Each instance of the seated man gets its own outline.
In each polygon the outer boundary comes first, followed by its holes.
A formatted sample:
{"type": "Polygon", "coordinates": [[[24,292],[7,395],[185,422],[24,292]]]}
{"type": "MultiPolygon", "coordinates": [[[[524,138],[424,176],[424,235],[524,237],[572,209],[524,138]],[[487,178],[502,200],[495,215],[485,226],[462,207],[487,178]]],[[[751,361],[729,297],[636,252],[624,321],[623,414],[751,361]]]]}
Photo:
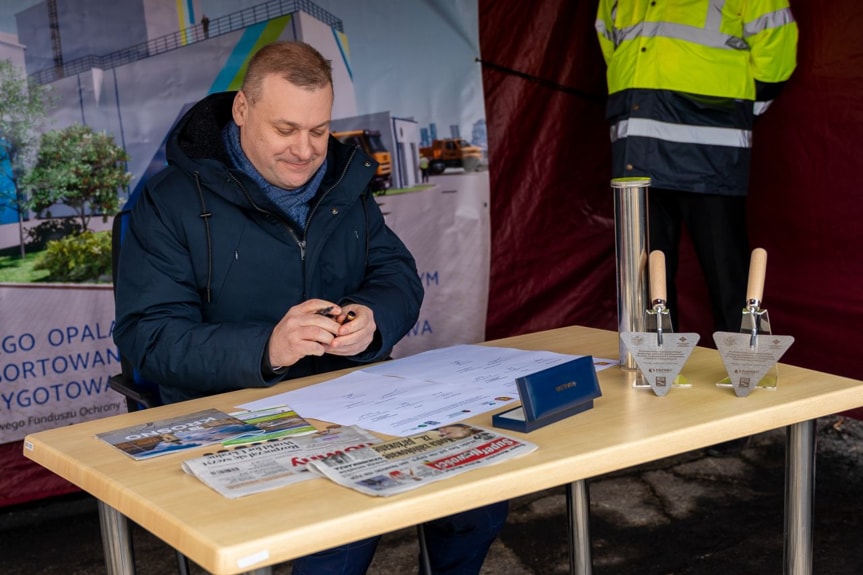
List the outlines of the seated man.
{"type": "MultiPolygon", "coordinates": [[[[259,50],[250,61],[241,91],[208,95],[185,114],[169,136],[166,152],[169,166],[151,179],[134,207],[117,269],[115,343],[143,377],[158,384],[163,401],[169,403],[247,387],[263,387],[285,380],[384,359],[417,320],[423,293],[413,258],[399,238],[388,228],[368,186],[377,165],[359,149],[342,145],[328,134],[334,96],[330,63],[308,44],[278,41],[259,50]]],[[[506,502],[426,523],[427,543],[434,573],[478,573],[489,547],[506,520],[506,502]]],[[[294,574],[365,573],[378,541],[376,537],[293,561],[294,574]]]]}

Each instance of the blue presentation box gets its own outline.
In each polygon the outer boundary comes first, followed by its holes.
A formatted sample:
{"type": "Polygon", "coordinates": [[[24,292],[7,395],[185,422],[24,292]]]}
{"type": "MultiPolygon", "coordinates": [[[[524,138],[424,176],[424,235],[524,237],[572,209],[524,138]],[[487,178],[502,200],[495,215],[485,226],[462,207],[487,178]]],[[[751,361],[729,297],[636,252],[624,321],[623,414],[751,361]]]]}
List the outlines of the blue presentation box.
{"type": "Polygon", "coordinates": [[[522,406],[494,415],[492,419],[492,426],[526,433],[592,408],[594,399],[601,396],[601,393],[592,356],[586,356],[516,379],[517,386],[522,406]]]}

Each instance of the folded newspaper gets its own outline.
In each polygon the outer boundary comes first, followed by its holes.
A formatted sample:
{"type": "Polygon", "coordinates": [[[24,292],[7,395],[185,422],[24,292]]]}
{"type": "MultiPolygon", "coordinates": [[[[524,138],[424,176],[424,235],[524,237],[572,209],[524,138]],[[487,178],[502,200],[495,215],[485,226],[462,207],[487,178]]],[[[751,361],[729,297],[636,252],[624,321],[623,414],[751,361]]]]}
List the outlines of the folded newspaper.
{"type": "Polygon", "coordinates": [[[226,449],[184,462],[183,469],[222,495],[232,499],[273,489],[322,475],[339,484],[369,495],[386,496],[397,494],[479,467],[499,462],[534,451],[537,445],[495,431],[463,424],[451,424],[410,436],[383,442],[369,432],[356,426],[334,427],[310,435],[282,438],[251,445],[226,449]]]}
{"type": "Polygon", "coordinates": [[[382,441],[366,430],[353,426],[344,427],[335,426],[309,435],[281,437],[252,444],[220,449],[204,456],[184,461],[182,465],[184,471],[196,477],[211,488],[224,496],[232,499],[273,489],[307,479],[320,476],[307,470],[307,463],[312,460],[349,452],[382,441]]]}
{"type": "Polygon", "coordinates": [[[372,496],[388,496],[411,490],[423,485],[462,473],[471,469],[496,463],[532,452],[537,446],[529,442],[513,438],[495,431],[463,424],[450,424],[418,434],[335,454],[308,462],[308,466],[339,484],[372,496]]]}

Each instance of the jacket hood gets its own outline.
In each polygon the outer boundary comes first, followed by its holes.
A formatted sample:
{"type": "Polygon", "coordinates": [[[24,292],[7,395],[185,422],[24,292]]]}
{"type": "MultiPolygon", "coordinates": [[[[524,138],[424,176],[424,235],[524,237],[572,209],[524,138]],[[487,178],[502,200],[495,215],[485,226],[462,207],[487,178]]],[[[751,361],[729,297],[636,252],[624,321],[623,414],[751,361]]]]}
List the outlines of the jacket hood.
{"type": "Polygon", "coordinates": [[[182,116],[169,135],[166,147],[166,156],[169,164],[174,164],[185,169],[191,169],[190,160],[216,159],[226,166],[230,166],[230,160],[222,142],[221,131],[232,118],[231,108],[236,92],[222,92],[209,95],[194,105],[182,116]]]}

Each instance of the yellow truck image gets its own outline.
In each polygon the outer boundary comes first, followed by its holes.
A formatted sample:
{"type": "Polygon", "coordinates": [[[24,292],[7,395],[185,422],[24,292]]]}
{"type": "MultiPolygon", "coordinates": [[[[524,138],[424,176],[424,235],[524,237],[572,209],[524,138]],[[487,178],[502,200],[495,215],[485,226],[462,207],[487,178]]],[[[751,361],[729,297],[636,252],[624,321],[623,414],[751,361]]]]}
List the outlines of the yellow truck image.
{"type": "Polygon", "coordinates": [[[383,144],[380,132],[376,130],[351,130],[351,131],[332,132],[333,137],[345,144],[357,146],[367,154],[375,159],[379,164],[372,182],[373,192],[384,194],[391,186],[391,175],[392,169],[391,154],[383,144]]]}
{"type": "Polygon", "coordinates": [[[463,168],[467,172],[475,171],[479,167],[482,156],[482,149],[461,138],[433,139],[431,146],[420,148],[419,152],[421,156],[426,157],[429,161],[429,171],[433,174],[441,174],[449,167],[463,168]]]}

